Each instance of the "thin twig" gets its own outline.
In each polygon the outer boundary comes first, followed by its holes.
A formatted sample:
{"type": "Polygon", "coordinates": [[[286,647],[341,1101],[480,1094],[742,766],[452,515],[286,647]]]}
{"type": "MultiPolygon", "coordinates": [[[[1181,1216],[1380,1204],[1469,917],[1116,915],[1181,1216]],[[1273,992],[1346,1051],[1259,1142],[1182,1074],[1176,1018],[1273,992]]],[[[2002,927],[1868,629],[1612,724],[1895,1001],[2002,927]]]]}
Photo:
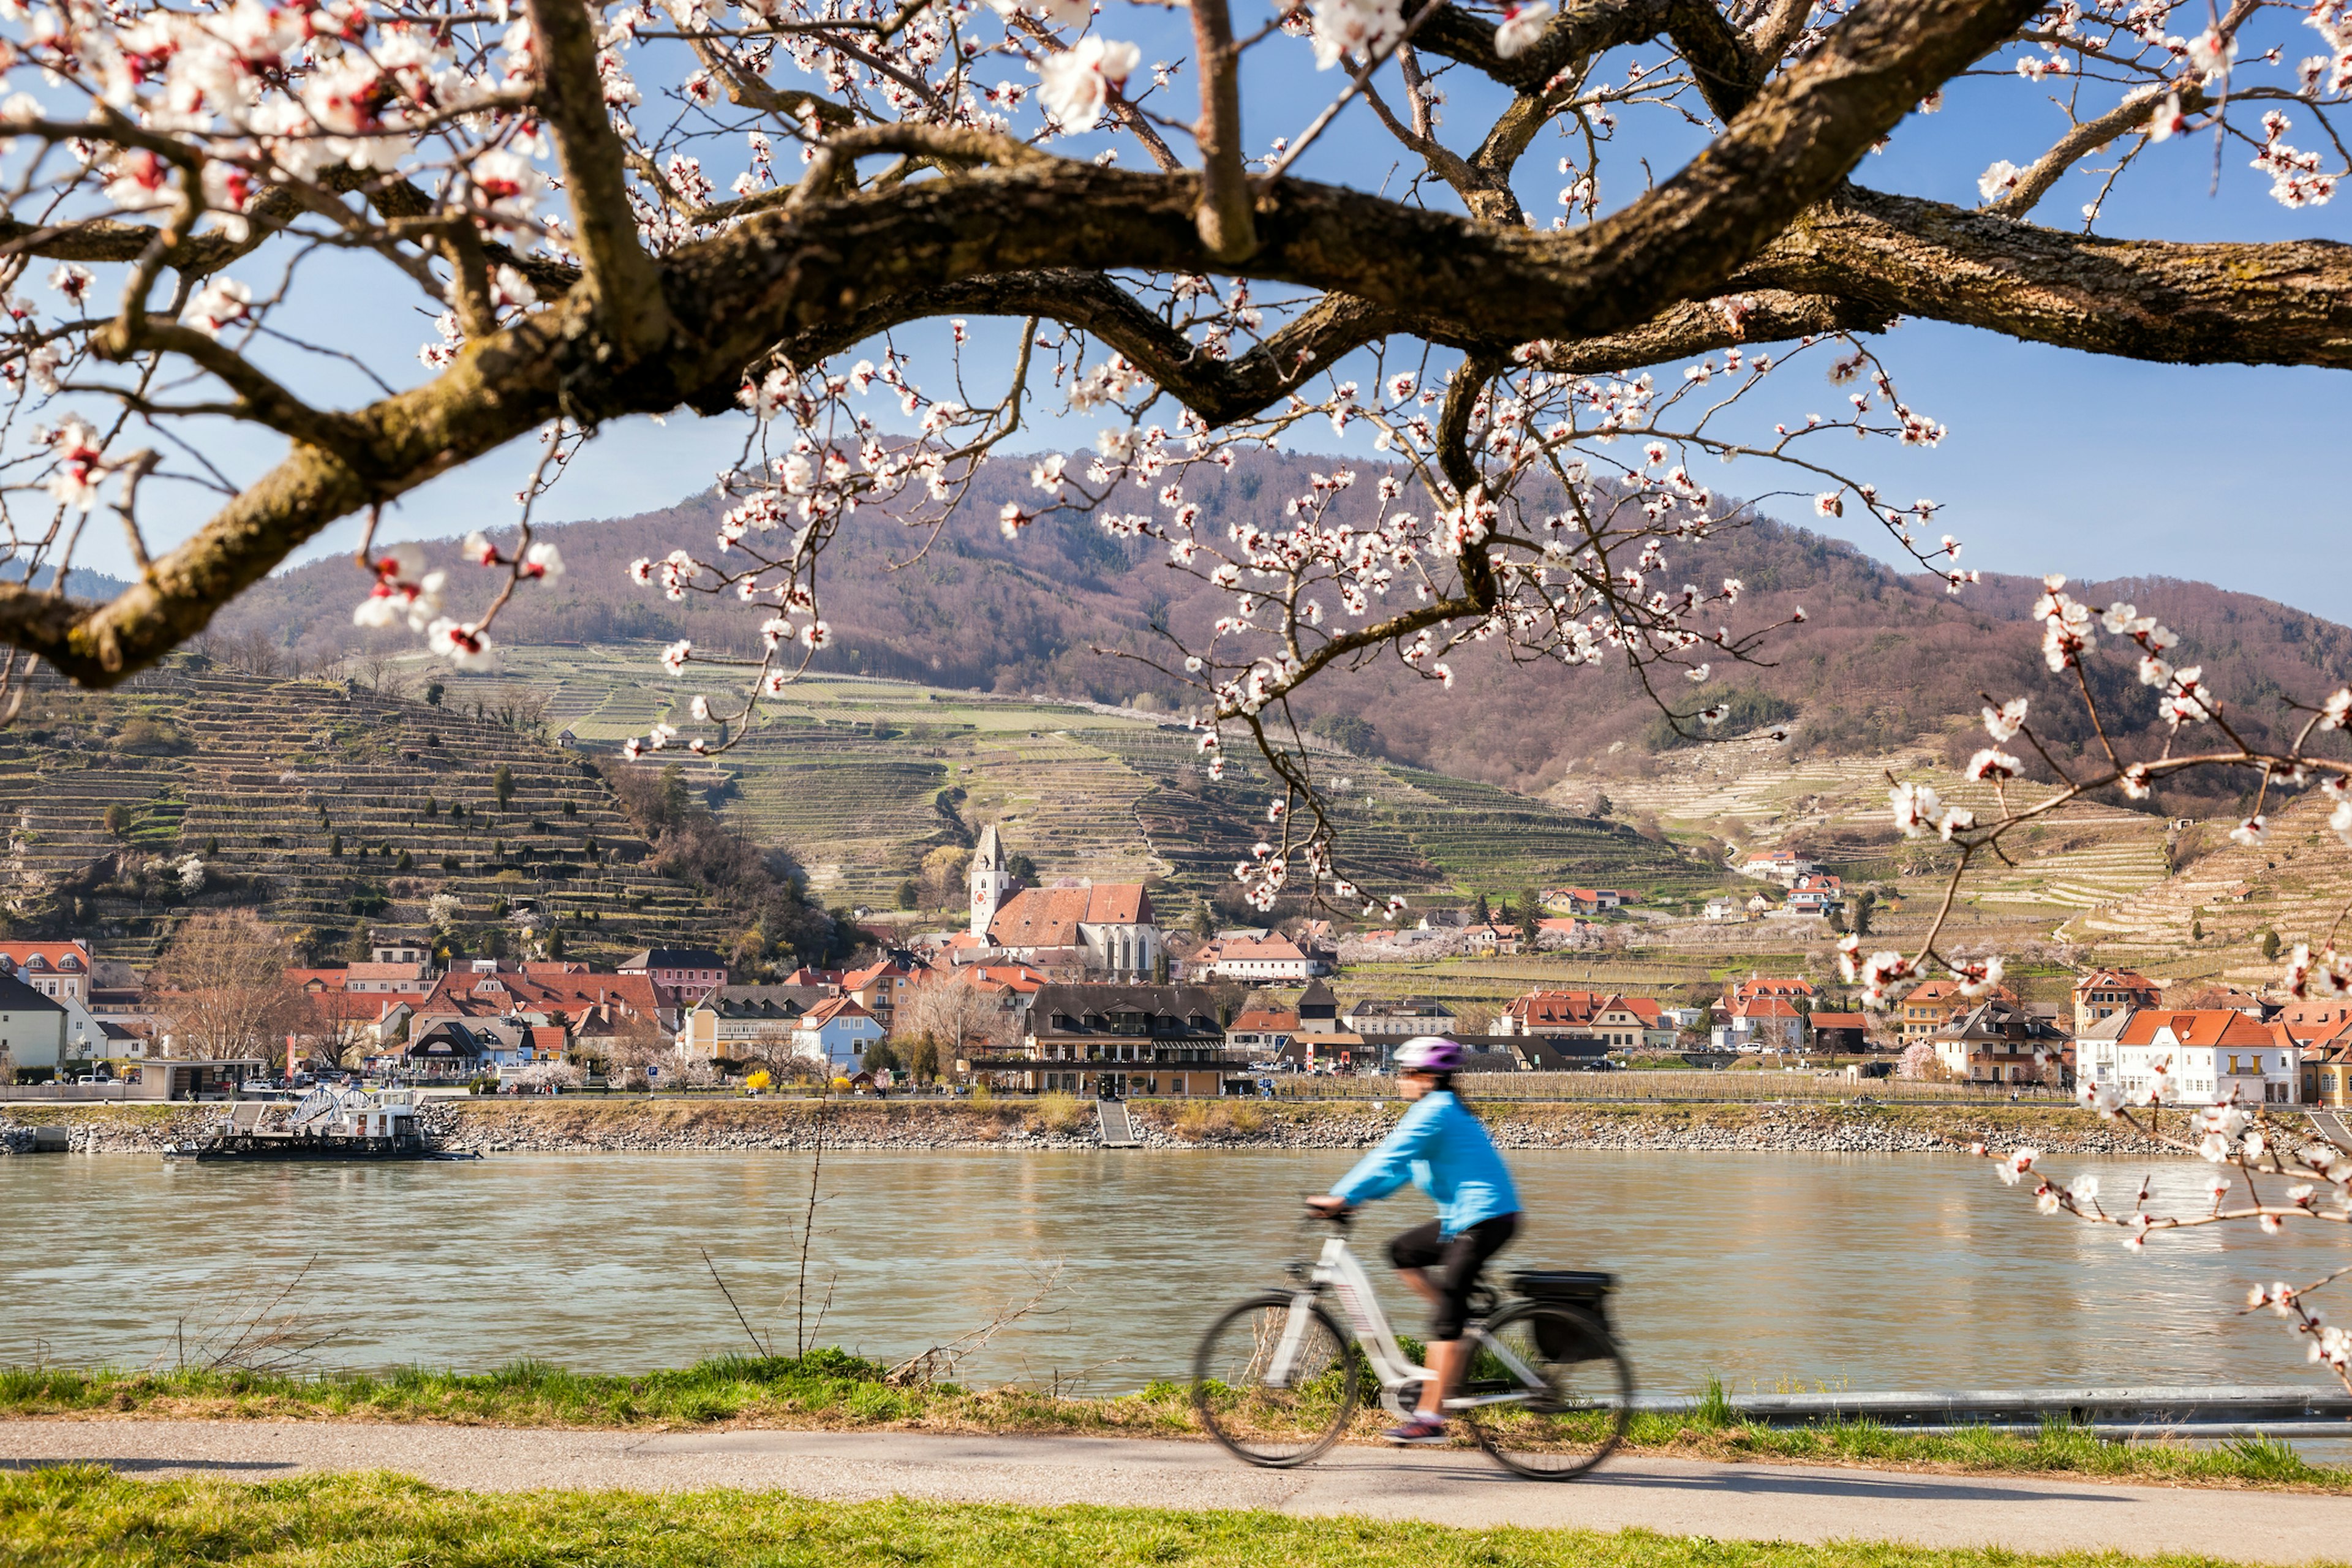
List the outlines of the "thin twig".
{"type": "Polygon", "coordinates": [[[701,1248],[701,1254],[716,1283],[762,1359],[772,1359],[772,1352],[769,1345],[763,1342],[749,1322],[747,1318],[724,1281],[706,1248],[701,1248]]]}

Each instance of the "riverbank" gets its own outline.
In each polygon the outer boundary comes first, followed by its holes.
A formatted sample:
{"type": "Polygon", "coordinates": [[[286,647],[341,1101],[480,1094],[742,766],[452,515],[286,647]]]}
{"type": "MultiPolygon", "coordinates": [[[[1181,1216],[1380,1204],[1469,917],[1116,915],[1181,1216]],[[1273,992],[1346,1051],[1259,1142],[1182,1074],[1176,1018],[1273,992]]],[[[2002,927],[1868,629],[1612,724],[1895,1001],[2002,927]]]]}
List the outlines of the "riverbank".
{"type": "MultiPolygon", "coordinates": [[[[190,1368],[162,1372],[0,1367],[0,1417],[165,1422],[338,1423],[593,1432],[800,1431],[1202,1440],[1183,1384],[1160,1381],[1130,1394],[1083,1399],[1016,1385],[982,1389],[921,1381],[879,1362],[826,1349],[797,1358],[726,1357],[634,1376],[593,1375],[531,1362],[475,1375],[412,1368],[383,1375],[345,1372],[312,1377],[190,1368]]],[[[2206,1447],[2159,1440],[2120,1442],[2058,1425],[2028,1434],[1985,1429],[1942,1435],[1900,1432],[1864,1422],[1832,1422],[1800,1428],[1751,1427],[1721,1400],[1706,1398],[1681,1411],[1634,1415],[1622,1452],[1717,1462],[1842,1465],[1948,1474],[2059,1475],[2195,1486],[2249,1487],[2352,1496],[2352,1468],[2308,1462],[2284,1443],[2249,1439],[2206,1447]]],[[[1378,1432],[1392,1419],[1372,1405],[1360,1408],[1348,1441],[1378,1447],[1378,1432]]]]}
{"type": "MultiPolygon", "coordinates": [[[[821,1101],[580,1098],[437,1101],[427,1107],[426,1128],[452,1150],[489,1153],[685,1152],[707,1151],[928,1150],[1073,1151],[1100,1147],[1092,1104],[1067,1100],[821,1101]]],[[[2053,1154],[2157,1154],[2160,1148],[2127,1128],[2071,1107],[1933,1103],[1844,1105],[1719,1102],[1682,1104],[1494,1102],[1480,1110],[1505,1149],[1841,1153],[1959,1152],[1977,1142],[2004,1147],[2028,1143],[2053,1154]]],[[[1346,1150],[1370,1147],[1393,1126],[1402,1106],[1337,1101],[1137,1100],[1129,1107],[1146,1150],[1346,1150]]],[[[63,1126],[74,1152],[154,1154],[218,1121],[217,1107],[13,1104],[0,1110],[0,1150],[29,1145],[32,1125],[63,1126]]]]}

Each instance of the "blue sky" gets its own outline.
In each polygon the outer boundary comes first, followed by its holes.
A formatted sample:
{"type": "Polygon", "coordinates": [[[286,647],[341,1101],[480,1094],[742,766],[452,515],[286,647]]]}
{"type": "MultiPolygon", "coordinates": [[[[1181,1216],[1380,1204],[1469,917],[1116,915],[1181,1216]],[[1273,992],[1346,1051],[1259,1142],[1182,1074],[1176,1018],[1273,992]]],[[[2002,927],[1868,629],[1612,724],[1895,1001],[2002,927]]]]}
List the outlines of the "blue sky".
{"type": "MultiPolygon", "coordinates": [[[[2147,574],[2201,578],[2352,622],[2352,574],[2345,566],[2343,504],[2324,475],[2352,416],[2352,381],[2340,373],[2299,369],[2159,366],[2023,344],[1982,331],[1911,321],[1878,342],[1908,402],[1950,427],[1940,449],[1907,452],[1879,444],[1839,457],[1893,497],[1928,496],[1947,504],[1941,524],[1968,542],[1964,563],[1990,570],[2093,576],[2147,574]]],[[[2156,147],[2106,205],[2102,234],[2184,239],[2352,238],[2352,191],[2329,206],[2289,212],[2232,143],[2213,189],[2213,139],[2197,135],[2156,147]]],[[[1855,176],[1865,184],[1974,205],[1976,174],[1997,156],[2026,163],[2063,123],[2042,88],[2001,77],[1956,84],[1941,114],[1911,117],[1855,176]]],[[[608,426],[541,510],[551,521],[617,516],[665,505],[706,484],[740,446],[740,423],[677,414],[662,425],[639,417],[608,426]]],[[[428,315],[363,258],[330,258],[309,264],[328,273],[311,320],[403,385],[422,376],[413,351],[432,332],[428,315]]],[[[535,444],[524,441],[411,494],[387,518],[388,537],[437,537],[509,521],[535,444]]],[[[1305,44],[1276,38],[1253,73],[1244,118],[1254,144],[1297,132],[1340,80],[1338,72],[1301,79],[1305,44]]],[[[1353,106],[1301,163],[1304,175],[1377,188],[1403,156],[1362,106],[1353,106]]],[[[1607,204],[1631,198],[1641,154],[1663,176],[1700,145],[1698,134],[1655,115],[1628,121],[1607,204]]],[[[1142,43],[1147,62],[1188,53],[1179,15],[1111,5],[1097,26],[1142,43]]],[[[1540,222],[1556,211],[1558,147],[1544,138],[1523,163],[1522,196],[1540,222]]],[[[206,451],[240,479],[257,472],[275,454],[250,432],[221,429],[206,451]]],[[[1446,79],[1451,121],[1465,135],[1496,97],[1459,70],[1446,79]]],[[[154,531],[166,542],[199,523],[210,502],[184,489],[154,531]]],[[[1829,405],[1836,394],[1801,380],[1767,405],[1775,417],[1829,405]]],[[[1034,446],[1084,443],[1098,421],[1044,419],[1034,446]]],[[[2036,216],[2063,224],[2085,197],[2080,175],[2054,190],[2036,216]]],[[[1887,550],[1867,525],[1805,518],[1884,556],[1887,550]]],[[[1769,476],[1742,468],[1714,480],[1725,491],[1769,488],[1769,476]]],[[[121,572],[121,546],[105,532],[83,563],[121,572]]],[[[1010,340],[1011,323],[973,323],[982,356],[1010,340]]],[[[349,550],[357,525],[346,521],[304,554],[349,550]]],[[[2281,30],[2289,61],[2316,46],[2314,36],[2281,30]]],[[[2307,111],[2298,110],[2297,144],[2321,144],[2307,111]]],[[[1066,144],[1076,153],[1114,142],[1100,135],[1066,144]]],[[[355,377],[341,395],[364,397],[355,377]]],[[[1143,161],[1129,142],[1122,161],[1143,161]]]]}

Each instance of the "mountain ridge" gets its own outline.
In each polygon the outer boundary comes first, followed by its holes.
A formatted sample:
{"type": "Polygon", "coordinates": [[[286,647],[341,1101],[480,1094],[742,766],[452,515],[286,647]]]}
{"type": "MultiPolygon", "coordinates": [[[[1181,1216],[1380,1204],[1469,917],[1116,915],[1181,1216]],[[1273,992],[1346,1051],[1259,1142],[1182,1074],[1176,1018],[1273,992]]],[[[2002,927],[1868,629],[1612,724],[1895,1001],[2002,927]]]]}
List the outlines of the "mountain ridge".
{"type": "MultiPolygon", "coordinates": [[[[1087,519],[1055,515],[1006,542],[993,527],[953,523],[924,550],[883,521],[847,530],[829,551],[824,605],[837,639],[818,668],[984,691],[1184,708],[1195,693],[1130,658],[1154,652],[1155,625],[1200,635],[1223,608],[1219,592],[1167,566],[1156,544],[1111,538],[1087,519]]],[[[1969,727],[1983,692],[2033,697],[2036,729],[2063,753],[2093,742],[2073,688],[2043,668],[2030,609],[2042,580],[1992,573],[1954,597],[1934,575],[1896,572],[1847,543],[1759,516],[1670,552],[1669,574],[1699,582],[1737,575],[1748,588],[1733,629],[1772,623],[1801,605],[1809,622],[1769,643],[1761,664],[1731,667],[1706,692],[1755,695],[1759,713],[1791,710],[1798,750],[1860,755],[1969,727]]],[[[1538,794],[1579,770],[1608,773],[1659,740],[1654,710],[1624,668],[1508,667],[1492,649],[1462,649],[1450,693],[1392,658],[1318,678],[1296,704],[1304,717],[1342,726],[1357,745],[1414,765],[1538,794]]],[[[671,604],[624,584],[625,562],[713,533],[721,502],[706,493],[651,513],[538,528],[571,563],[565,577],[519,595],[500,619],[507,643],[604,643],[688,637],[702,648],[748,647],[757,618],[729,599],[671,604]]],[[[2352,661],[2352,629],[2266,598],[2184,579],[2147,576],[2073,586],[2089,603],[2124,597],[2181,634],[2177,663],[2203,662],[2209,684],[2259,733],[2273,723],[2279,698],[2317,700],[2352,661]]],[[[366,584],[349,563],[335,559],[271,576],[222,613],[219,637],[266,639],[314,659],[340,650],[414,651],[405,634],[362,634],[347,618],[366,584]]],[[[1187,479],[1188,492],[1216,522],[1280,526],[1282,503],[1330,458],[1257,454],[1187,479]]],[[[2161,742],[2153,697],[2118,659],[2095,660],[2090,675],[2123,744],[2144,753],[2161,742]]],[[[1026,463],[1013,458],[983,468],[964,508],[983,518],[1026,489],[1026,463]]],[[[425,546],[452,573],[456,613],[478,611],[495,576],[457,563],[455,543],[425,546]]],[[[2236,793],[2231,780],[2184,784],[2209,801],[2236,793]]]]}

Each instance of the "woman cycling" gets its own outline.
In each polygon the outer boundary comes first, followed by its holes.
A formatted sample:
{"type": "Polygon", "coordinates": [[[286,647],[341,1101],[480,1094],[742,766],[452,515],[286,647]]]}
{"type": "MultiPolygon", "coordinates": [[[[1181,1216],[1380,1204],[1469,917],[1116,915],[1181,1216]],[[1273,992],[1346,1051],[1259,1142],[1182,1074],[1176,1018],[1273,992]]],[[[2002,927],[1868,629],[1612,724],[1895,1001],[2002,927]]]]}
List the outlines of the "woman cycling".
{"type": "Polygon", "coordinates": [[[1422,1387],[1416,1414],[1383,1436],[1400,1445],[1444,1441],[1444,1398],[1461,1380],[1468,1298],[1486,1261],[1509,1243],[1518,1226],[1519,1203],[1510,1174],[1490,1137],[1453,1092],[1453,1077],[1465,1064],[1465,1050],[1448,1038],[1423,1037],[1409,1040],[1396,1053],[1402,1096],[1411,1106],[1393,1131],[1329,1192],[1307,1202],[1317,1211],[1333,1215],[1391,1193],[1409,1180],[1439,1204],[1439,1218],[1399,1235],[1390,1245],[1391,1259],[1407,1283],[1434,1308],[1426,1362],[1433,1377],[1422,1387]]]}

